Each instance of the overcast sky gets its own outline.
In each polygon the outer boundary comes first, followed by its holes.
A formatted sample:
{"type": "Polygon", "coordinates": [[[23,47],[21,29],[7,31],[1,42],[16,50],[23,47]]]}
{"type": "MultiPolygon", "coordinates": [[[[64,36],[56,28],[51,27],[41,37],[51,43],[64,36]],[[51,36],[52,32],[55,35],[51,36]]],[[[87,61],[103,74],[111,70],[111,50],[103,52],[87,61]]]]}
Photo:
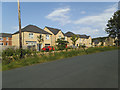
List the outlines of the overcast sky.
{"type": "MultiPolygon", "coordinates": [[[[93,37],[107,36],[104,29],[105,29],[107,21],[113,14],[117,9],[117,3],[115,2],[22,2],[21,5],[21,14],[22,24],[22,28],[30,24],[35,25],[43,29],[46,26],[48,26],[61,29],[64,33],[68,31],[71,31],[78,34],[84,34],[89,35],[93,37]]],[[[13,33],[18,30],[18,15],[17,6],[17,2],[3,2],[2,5],[2,25],[3,23],[2,32],[4,32],[13,33]]]]}

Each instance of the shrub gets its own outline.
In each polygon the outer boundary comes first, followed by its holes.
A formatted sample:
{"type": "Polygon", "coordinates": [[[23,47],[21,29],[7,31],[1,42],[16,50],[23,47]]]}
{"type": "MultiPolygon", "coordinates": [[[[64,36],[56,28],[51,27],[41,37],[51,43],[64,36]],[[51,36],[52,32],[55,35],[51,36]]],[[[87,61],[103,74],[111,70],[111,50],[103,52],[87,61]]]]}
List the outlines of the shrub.
{"type": "MultiPolygon", "coordinates": [[[[2,56],[2,60],[4,64],[8,64],[13,61],[19,60],[20,58],[21,50],[20,49],[8,48],[4,50],[3,49],[2,56]]],[[[22,49],[22,51],[23,57],[27,56],[25,55],[30,56],[33,52],[35,56],[35,53],[36,55],[35,51],[32,51],[28,49],[22,49]]]]}

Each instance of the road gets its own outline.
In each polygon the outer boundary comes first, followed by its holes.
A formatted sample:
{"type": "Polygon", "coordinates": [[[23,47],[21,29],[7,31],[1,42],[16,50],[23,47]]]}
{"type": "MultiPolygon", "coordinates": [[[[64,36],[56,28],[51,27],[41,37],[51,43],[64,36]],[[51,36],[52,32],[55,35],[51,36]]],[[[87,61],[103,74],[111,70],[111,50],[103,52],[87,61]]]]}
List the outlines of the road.
{"type": "Polygon", "coordinates": [[[19,68],[7,71],[4,71],[2,75],[3,75],[3,88],[117,88],[118,86],[118,51],[116,50],[112,51],[110,51],[93,54],[78,56],[70,58],[54,61],[46,63],[38,64],[36,65],[19,68]]]}

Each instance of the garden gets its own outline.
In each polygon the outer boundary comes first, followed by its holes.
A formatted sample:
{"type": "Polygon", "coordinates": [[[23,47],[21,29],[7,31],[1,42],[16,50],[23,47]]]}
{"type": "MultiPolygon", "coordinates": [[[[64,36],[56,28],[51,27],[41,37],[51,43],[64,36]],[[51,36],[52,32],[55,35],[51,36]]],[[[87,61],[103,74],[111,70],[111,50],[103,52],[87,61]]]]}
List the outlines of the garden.
{"type": "Polygon", "coordinates": [[[23,56],[24,57],[20,58],[20,54],[21,50],[19,49],[9,48],[3,51],[2,54],[2,70],[8,70],[20,67],[32,65],[42,63],[48,62],[56,60],[59,60],[64,58],[68,58],[70,57],[83,55],[95,53],[100,52],[107,51],[111,50],[120,49],[120,47],[112,46],[105,46],[107,47],[100,46],[102,47],[95,47],[85,48],[81,47],[77,48],[72,48],[68,47],[65,49],[59,50],[55,48],[55,50],[53,51],[47,51],[49,52],[43,51],[39,51],[39,52],[35,50],[34,51],[29,49],[22,49],[22,52],[23,56]]]}

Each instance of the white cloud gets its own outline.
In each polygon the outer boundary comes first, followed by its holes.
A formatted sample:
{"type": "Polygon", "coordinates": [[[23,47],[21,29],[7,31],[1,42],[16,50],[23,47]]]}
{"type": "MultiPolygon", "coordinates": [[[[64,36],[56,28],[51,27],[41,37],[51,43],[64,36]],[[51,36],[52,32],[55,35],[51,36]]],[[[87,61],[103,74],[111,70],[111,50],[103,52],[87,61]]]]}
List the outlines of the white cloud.
{"type": "MultiPolygon", "coordinates": [[[[73,31],[75,33],[85,34],[90,35],[93,37],[101,36],[105,36],[108,34],[106,34],[104,29],[105,29],[107,22],[117,9],[117,4],[116,4],[112,6],[111,6],[103,11],[102,13],[93,15],[91,16],[86,16],[77,20],[71,20],[70,15],[69,17],[69,13],[71,9],[69,8],[65,8],[57,9],[52,12],[48,15],[47,14],[46,18],[51,20],[53,21],[57,21],[62,25],[68,24],[69,23],[73,24],[74,28],[70,30],[73,31]],[[78,27],[75,26],[77,25],[78,27]]],[[[84,11],[79,12],[82,14],[83,14],[87,13],[84,11]]]]}
{"type": "Polygon", "coordinates": [[[70,16],[69,18],[68,14],[70,10],[70,8],[59,8],[61,9],[57,9],[52,12],[48,15],[47,14],[46,18],[52,20],[53,21],[57,21],[61,24],[64,25],[71,22],[70,18],[69,20],[70,16]]]}
{"type": "Polygon", "coordinates": [[[77,27],[71,31],[75,32],[73,33],[79,34],[77,33],[82,34],[84,34],[89,35],[93,37],[95,37],[106,36],[103,31],[102,33],[99,29],[88,27],[77,27]]]}
{"type": "Polygon", "coordinates": [[[84,11],[79,12],[82,14],[83,14],[87,13],[84,11]]]}
{"type": "MultiPolygon", "coordinates": [[[[101,37],[103,33],[103,35],[107,35],[106,34],[104,30],[106,26],[107,22],[117,9],[117,6],[116,8],[117,5],[113,5],[113,6],[107,9],[106,9],[100,14],[92,16],[87,16],[83,18],[77,19],[79,20],[74,21],[74,24],[79,25],[83,25],[87,27],[89,26],[89,29],[84,27],[84,30],[85,28],[87,32],[85,33],[90,32],[87,34],[91,33],[92,36],[101,35],[101,37]]],[[[83,28],[80,28],[79,30],[80,32],[83,31],[84,33],[83,28]]]]}
{"type": "MultiPolygon", "coordinates": [[[[12,27],[12,29],[16,31],[19,30],[19,26],[16,26],[12,27]]],[[[25,27],[23,26],[21,26],[21,29],[25,27]]]]}
{"type": "Polygon", "coordinates": [[[18,30],[19,28],[19,26],[15,26],[11,28],[14,30],[18,30]]]}

